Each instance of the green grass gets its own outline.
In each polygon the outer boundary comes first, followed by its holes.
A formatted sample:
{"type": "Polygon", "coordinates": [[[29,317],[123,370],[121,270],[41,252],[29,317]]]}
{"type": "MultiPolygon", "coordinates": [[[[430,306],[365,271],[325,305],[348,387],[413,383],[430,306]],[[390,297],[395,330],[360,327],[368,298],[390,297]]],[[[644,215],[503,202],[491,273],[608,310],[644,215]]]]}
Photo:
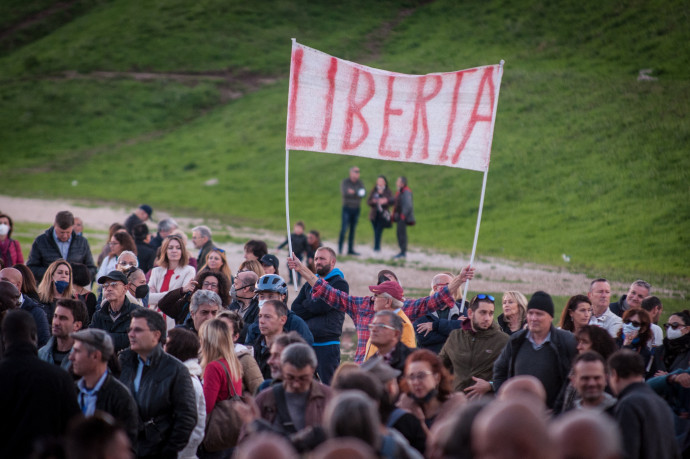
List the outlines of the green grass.
{"type": "MultiPolygon", "coordinates": [[[[80,15],[0,59],[0,159],[5,166],[0,173],[4,191],[28,196],[82,198],[133,205],[144,201],[176,213],[217,218],[222,222],[278,230],[284,229],[284,140],[290,37],[334,55],[401,72],[422,73],[460,69],[506,60],[477,255],[544,263],[622,281],[640,278],[686,292],[690,275],[688,244],[690,231],[690,157],[686,151],[690,136],[690,49],[689,6],[681,1],[565,2],[458,2],[443,0],[417,6],[416,2],[311,2],[271,1],[254,5],[216,0],[199,2],[114,0],[94,3],[80,15]],[[94,70],[176,72],[227,71],[229,75],[273,76],[277,81],[249,94],[241,78],[224,84],[46,79],[69,69],[88,73],[94,70]],[[222,103],[220,93],[225,84],[247,94],[238,100],[222,103]],[[386,34],[379,33],[401,10],[416,8],[386,34]],[[657,81],[636,81],[642,68],[652,68],[657,81]],[[203,185],[210,177],[219,179],[216,186],[203,185]],[[569,265],[561,261],[563,252],[571,257],[569,265]]],[[[417,225],[408,231],[412,244],[458,254],[471,250],[482,176],[472,171],[293,151],[290,156],[291,220],[301,219],[332,241],[338,235],[340,214],[338,184],[351,164],[359,165],[368,188],[378,174],[407,176],[414,193],[417,225]]],[[[373,237],[364,209],[358,230],[358,243],[369,243],[373,237]]],[[[394,230],[384,232],[384,243],[394,244],[394,230]]]]}

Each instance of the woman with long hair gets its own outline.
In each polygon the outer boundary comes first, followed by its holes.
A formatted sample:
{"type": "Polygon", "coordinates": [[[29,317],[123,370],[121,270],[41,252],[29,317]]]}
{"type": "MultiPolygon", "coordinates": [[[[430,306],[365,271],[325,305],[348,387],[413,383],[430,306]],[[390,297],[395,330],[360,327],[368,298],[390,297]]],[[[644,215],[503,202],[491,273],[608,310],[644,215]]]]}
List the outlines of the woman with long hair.
{"type": "Polygon", "coordinates": [[[257,260],[246,260],[241,263],[238,272],[248,271],[252,271],[257,274],[259,278],[265,275],[266,273],[264,269],[262,264],[257,260]]]}
{"type": "Polygon", "coordinates": [[[571,297],[567,302],[561,315],[559,327],[564,330],[574,333],[583,327],[589,324],[589,321],[592,315],[592,305],[591,301],[587,296],[579,294],[571,297]]]}
{"type": "Polygon", "coordinates": [[[653,332],[651,329],[651,318],[648,312],[642,309],[629,309],[622,314],[623,326],[619,331],[617,336],[616,343],[618,347],[632,350],[640,354],[644,360],[646,372],[645,379],[653,375],[655,371],[651,367],[652,363],[651,344],[653,340],[653,332]]]}
{"type": "Polygon", "coordinates": [[[20,244],[17,240],[11,239],[13,228],[13,222],[10,216],[0,212],[0,261],[2,267],[10,267],[15,264],[23,264],[24,260],[20,244]]]}
{"type": "Polygon", "coordinates": [[[51,324],[56,302],[60,299],[75,299],[75,293],[73,283],[72,267],[65,259],[58,259],[49,265],[38,288],[39,299],[42,304],[47,317],[48,323],[51,324]]]}
{"type": "Polygon", "coordinates": [[[192,295],[198,290],[209,290],[218,294],[221,299],[223,308],[228,308],[230,301],[230,297],[229,293],[230,285],[228,278],[221,272],[205,270],[197,274],[194,279],[184,286],[170,291],[159,301],[158,306],[161,311],[168,316],[174,319],[177,325],[183,324],[188,317],[190,312],[189,308],[192,295]]]}
{"type": "Polygon", "coordinates": [[[437,355],[426,349],[422,349],[412,352],[406,359],[403,377],[401,381],[401,388],[402,394],[399,401],[398,406],[411,412],[417,416],[421,422],[428,436],[429,429],[441,413],[448,409],[444,405],[451,402],[456,403],[461,399],[466,400],[463,393],[454,393],[452,389],[452,377],[437,355]]]}
{"type": "Polygon", "coordinates": [[[371,191],[367,200],[367,204],[371,207],[369,218],[372,223],[374,234],[374,251],[379,253],[383,230],[392,226],[390,208],[394,200],[393,194],[388,185],[388,182],[385,176],[379,175],[374,186],[371,191]]]}
{"type": "Polygon", "coordinates": [[[526,313],[527,299],[521,292],[515,291],[508,291],[504,293],[502,301],[503,313],[498,316],[497,321],[503,332],[511,335],[516,332],[523,329],[526,323],[526,313]]]}
{"type": "Polygon", "coordinates": [[[242,367],[242,386],[243,392],[254,394],[258,393],[258,389],[264,379],[260,369],[256,361],[253,356],[253,350],[238,342],[240,333],[244,327],[244,322],[241,316],[235,311],[231,311],[223,310],[218,313],[217,318],[224,321],[230,327],[230,331],[234,345],[234,349],[238,359],[242,367]]]}
{"type": "Polygon", "coordinates": [[[220,248],[214,247],[208,253],[205,260],[203,260],[203,267],[197,271],[199,272],[208,271],[221,271],[229,280],[232,284],[233,275],[227,261],[225,250],[220,248]]]}
{"type": "MultiPolygon", "coordinates": [[[[242,367],[235,353],[230,328],[225,321],[218,319],[212,319],[203,323],[200,329],[201,353],[201,366],[203,373],[203,389],[207,415],[210,415],[217,402],[226,400],[236,395],[242,395],[242,367]]],[[[229,457],[232,449],[206,454],[201,457],[229,457]]]]}
{"type": "Polygon", "coordinates": [[[187,285],[194,277],[196,273],[195,269],[189,265],[189,255],[187,251],[182,237],[177,235],[170,235],[165,238],[162,244],[160,256],[156,261],[157,266],[152,269],[149,281],[149,306],[156,305],[165,295],[169,291],[187,285]]]}
{"type": "Polygon", "coordinates": [[[664,326],[666,329],[666,338],[663,339],[662,345],[654,349],[654,356],[657,371],[654,376],[661,376],[675,371],[681,369],[686,369],[690,364],[690,310],[686,309],[672,314],[664,326]]]}
{"type": "Polygon", "coordinates": [[[103,260],[95,278],[98,279],[116,269],[118,258],[124,251],[130,251],[136,255],[137,251],[136,245],[134,240],[125,230],[121,230],[114,233],[111,237],[109,242],[110,252],[103,260]]]}

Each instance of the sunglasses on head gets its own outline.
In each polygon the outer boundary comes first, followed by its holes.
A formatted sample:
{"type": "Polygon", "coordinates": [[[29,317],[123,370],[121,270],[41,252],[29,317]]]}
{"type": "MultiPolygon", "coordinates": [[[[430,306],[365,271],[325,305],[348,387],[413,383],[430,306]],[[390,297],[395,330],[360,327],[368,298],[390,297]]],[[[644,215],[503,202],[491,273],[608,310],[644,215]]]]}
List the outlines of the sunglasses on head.
{"type": "Polygon", "coordinates": [[[631,324],[635,327],[641,327],[642,323],[638,321],[634,321],[628,320],[627,319],[623,322],[626,324],[631,324]]]}
{"type": "Polygon", "coordinates": [[[674,322],[676,323],[668,323],[664,324],[664,328],[668,329],[671,328],[674,330],[677,330],[675,329],[686,327],[686,325],[685,324],[674,322]]]}
{"type": "Polygon", "coordinates": [[[225,253],[226,251],[224,249],[218,248],[217,247],[210,250],[213,251],[221,253],[225,253]]]}
{"type": "Polygon", "coordinates": [[[495,298],[493,296],[486,294],[479,294],[475,297],[479,300],[483,300],[487,299],[491,301],[491,302],[495,302],[495,298]]]}

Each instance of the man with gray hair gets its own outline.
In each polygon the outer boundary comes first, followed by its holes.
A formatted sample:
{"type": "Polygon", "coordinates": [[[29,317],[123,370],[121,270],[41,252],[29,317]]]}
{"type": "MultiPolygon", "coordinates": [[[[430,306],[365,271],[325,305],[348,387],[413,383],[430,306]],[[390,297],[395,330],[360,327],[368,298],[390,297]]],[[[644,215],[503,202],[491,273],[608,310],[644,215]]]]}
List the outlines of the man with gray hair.
{"type": "MultiPolygon", "coordinates": [[[[256,403],[259,409],[261,419],[271,426],[271,430],[276,430],[286,435],[298,432],[306,428],[320,426],[325,408],[332,395],[330,388],[314,379],[314,375],[317,365],[316,355],[312,347],[306,344],[296,343],[286,346],[281,355],[281,367],[283,382],[274,385],[261,392],[256,399],[256,403]]],[[[259,430],[263,430],[260,425],[254,424],[259,430]]]]}
{"type": "Polygon", "coordinates": [[[209,252],[216,247],[213,243],[211,237],[211,230],[205,224],[192,229],[192,241],[195,247],[200,250],[197,259],[197,265],[199,268],[199,272],[206,264],[206,258],[209,252]]]}
{"type": "Polygon", "coordinates": [[[621,297],[619,301],[614,303],[611,303],[609,307],[613,313],[621,317],[622,317],[623,313],[629,309],[640,309],[643,301],[646,297],[650,296],[651,290],[651,284],[643,280],[638,279],[632,283],[627,293],[621,297]]]}
{"type": "Polygon", "coordinates": [[[403,320],[394,312],[390,310],[381,310],[376,313],[373,320],[369,325],[370,333],[370,343],[378,349],[371,356],[381,356],[385,362],[393,368],[402,371],[404,370],[405,360],[412,350],[401,341],[401,337],[403,332],[403,320]]]}
{"type": "Polygon", "coordinates": [[[182,324],[176,327],[188,329],[198,335],[201,325],[205,322],[216,317],[222,306],[222,301],[218,294],[210,290],[204,290],[202,289],[195,292],[192,296],[190,304],[190,317],[182,324]]]}
{"type": "Polygon", "coordinates": [[[136,403],[127,387],[115,378],[108,369],[108,360],[112,357],[114,350],[112,339],[108,333],[99,329],[86,329],[69,334],[74,342],[69,358],[75,375],[82,377],[77,383],[78,393],[78,402],[84,416],[92,416],[96,410],[107,412],[120,422],[127,431],[128,436],[135,451],[138,428],[138,411],[136,403]]]}
{"type": "Polygon", "coordinates": [[[178,225],[174,219],[170,218],[164,218],[159,221],[157,227],[157,232],[156,236],[152,237],[149,243],[154,249],[158,249],[162,245],[162,241],[175,230],[178,229],[178,225]]]}

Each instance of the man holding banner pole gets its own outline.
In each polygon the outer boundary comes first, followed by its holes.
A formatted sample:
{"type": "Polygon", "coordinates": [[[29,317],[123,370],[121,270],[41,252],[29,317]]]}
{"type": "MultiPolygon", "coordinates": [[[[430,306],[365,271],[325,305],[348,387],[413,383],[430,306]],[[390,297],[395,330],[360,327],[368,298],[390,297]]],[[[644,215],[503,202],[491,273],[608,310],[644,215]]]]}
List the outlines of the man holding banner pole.
{"type": "MultiPolygon", "coordinates": [[[[360,364],[365,360],[366,346],[370,336],[369,325],[372,321],[376,312],[374,296],[360,297],[355,297],[331,287],[328,283],[314,274],[293,254],[288,260],[288,267],[297,271],[312,287],[312,299],[317,300],[321,299],[331,307],[348,314],[352,318],[356,328],[358,337],[357,351],[354,359],[356,363],[360,364]]],[[[414,321],[420,317],[446,306],[451,307],[455,304],[454,296],[464,282],[473,279],[475,267],[468,266],[463,268],[460,274],[452,279],[449,285],[444,287],[433,295],[414,300],[405,298],[401,309],[410,320],[414,321]]]]}

